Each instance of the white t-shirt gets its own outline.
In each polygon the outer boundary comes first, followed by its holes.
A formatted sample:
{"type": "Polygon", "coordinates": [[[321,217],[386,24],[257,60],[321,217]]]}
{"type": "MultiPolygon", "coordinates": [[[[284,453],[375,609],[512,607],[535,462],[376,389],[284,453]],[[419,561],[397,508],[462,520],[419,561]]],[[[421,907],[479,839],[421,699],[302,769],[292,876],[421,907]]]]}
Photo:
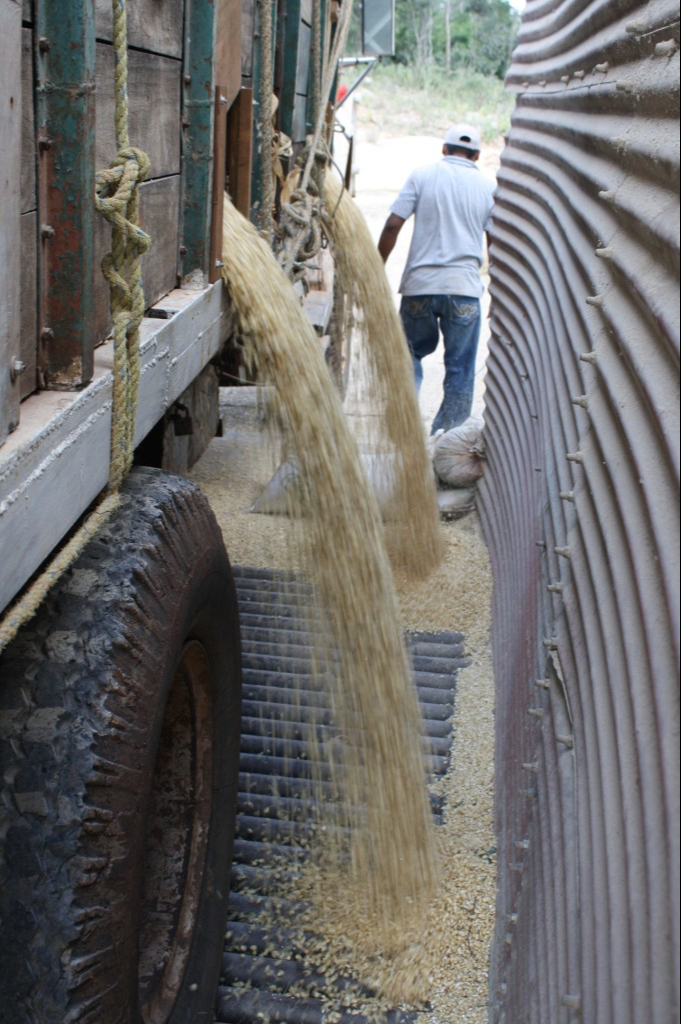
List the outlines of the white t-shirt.
{"type": "Polygon", "coordinates": [[[465,158],[445,156],[441,161],[415,170],[391,207],[391,212],[406,220],[413,213],[415,217],[413,236],[399,291],[404,295],[454,294],[475,297],[482,296],[483,289],[479,274],[482,261],[482,237],[489,224],[493,203],[493,185],[485,179],[474,162],[465,158]]]}

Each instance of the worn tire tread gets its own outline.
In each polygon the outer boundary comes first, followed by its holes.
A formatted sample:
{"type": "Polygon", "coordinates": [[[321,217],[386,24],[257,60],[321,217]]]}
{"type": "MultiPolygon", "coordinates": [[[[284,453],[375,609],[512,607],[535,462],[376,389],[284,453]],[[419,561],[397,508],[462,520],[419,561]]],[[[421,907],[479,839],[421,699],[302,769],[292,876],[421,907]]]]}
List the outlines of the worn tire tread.
{"type": "Polygon", "coordinates": [[[229,570],[218,526],[203,494],[186,481],[151,470],[135,470],[124,484],[121,510],[101,530],[0,659],[0,785],[2,824],[0,831],[0,1021],[9,1024],[130,1024],[130,941],[126,942],[124,912],[111,898],[128,866],[127,831],[133,826],[134,798],[118,808],[118,794],[140,790],[148,737],[137,710],[150,702],[141,668],[151,649],[161,657],[167,642],[163,603],[177,581],[189,578],[210,557],[219,564],[221,550],[229,570]]]}

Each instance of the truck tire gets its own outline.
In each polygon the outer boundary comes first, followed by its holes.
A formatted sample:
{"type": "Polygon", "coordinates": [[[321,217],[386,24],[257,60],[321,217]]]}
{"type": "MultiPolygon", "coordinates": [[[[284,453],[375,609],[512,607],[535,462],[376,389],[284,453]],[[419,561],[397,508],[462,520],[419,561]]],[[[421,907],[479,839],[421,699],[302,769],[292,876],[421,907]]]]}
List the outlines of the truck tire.
{"type": "Polygon", "coordinates": [[[237,789],[240,717],[240,643],[236,595],[220,532],[205,498],[194,485],[156,470],[136,469],[124,484],[122,509],[103,528],[0,659],[0,782],[2,789],[0,844],[0,1020],[5,1024],[191,1024],[212,1020],[226,916],[237,789]]]}

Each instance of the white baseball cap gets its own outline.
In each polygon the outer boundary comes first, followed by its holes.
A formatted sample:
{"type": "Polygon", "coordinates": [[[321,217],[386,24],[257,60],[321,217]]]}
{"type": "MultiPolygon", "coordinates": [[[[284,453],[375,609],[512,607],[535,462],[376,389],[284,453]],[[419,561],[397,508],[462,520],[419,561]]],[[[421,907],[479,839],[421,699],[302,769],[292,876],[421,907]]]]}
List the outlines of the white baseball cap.
{"type": "Polygon", "coordinates": [[[444,141],[445,144],[455,146],[473,151],[479,151],[481,148],[481,137],[479,131],[475,128],[466,124],[455,124],[450,127],[447,132],[444,141]]]}

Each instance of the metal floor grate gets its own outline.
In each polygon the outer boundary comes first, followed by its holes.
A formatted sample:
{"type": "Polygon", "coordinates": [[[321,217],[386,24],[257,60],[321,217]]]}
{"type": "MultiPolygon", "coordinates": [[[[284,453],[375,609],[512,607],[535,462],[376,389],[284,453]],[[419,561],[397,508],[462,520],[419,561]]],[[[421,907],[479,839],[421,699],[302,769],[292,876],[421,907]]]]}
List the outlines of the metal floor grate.
{"type": "MultiPolygon", "coordinates": [[[[277,895],[278,871],[301,855],[295,839],[304,839],[314,827],[316,810],[309,776],[315,769],[323,792],[332,788],[324,767],[311,761],[311,742],[334,742],[326,695],[315,681],[313,669],[316,648],[310,639],[316,625],[310,622],[311,588],[290,572],[236,567],[234,573],[239,601],[243,651],[243,705],[238,810],[229,913],[216,1019],[221,1024],[260,1024],[264,1021],[291,1024],[362,1024],[367,1019],[359,1013],[340,1009],[349,980],[341,977],[331,981],[304,963],[299,932],[285,921],[295,922],[302,907],[295,901],[284,901],[277,895]]],[[[465,664],[461,634],[450,632],[434,634],[407,633],[421,710],[428,769],[434,779],[445,774],[449,764],[456,671],[465,664]]],[[[397,1009],[388,1015],[387,1024],[408,1024],[414,1016],[397,1009]]],[[[436,822],[442,818],[441,798],[430,795],[436,822]]]]}

